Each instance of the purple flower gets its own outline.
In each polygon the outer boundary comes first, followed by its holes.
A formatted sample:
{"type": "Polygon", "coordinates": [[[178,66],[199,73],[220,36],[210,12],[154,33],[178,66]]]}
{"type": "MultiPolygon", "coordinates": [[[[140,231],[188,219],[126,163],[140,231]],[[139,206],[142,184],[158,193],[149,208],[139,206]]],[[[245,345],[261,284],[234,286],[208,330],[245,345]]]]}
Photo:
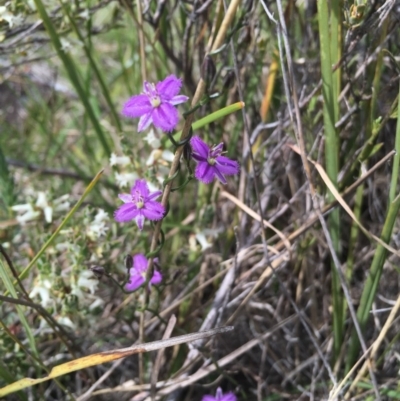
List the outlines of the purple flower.
{"type": "Polygon", "coordinates": [[[197,135],[191,138],[192,155],[193,159],[198,163],[195,172],[195,177],[199,180],[207,184],[212,182],[216,176],[223,185],[227,183],[224,175],[234,175],[239,173],[240,167],[238,162],[221,155],[223,152],[223,142],[211,148],[201,140],[197,135]]]}
{"type": "MultiPolygon", "coordinates": [[[[148,265],[148,261],[146,257],[142,254],[138,254],[133,257],[133,267],[129,269],[130,279],[125,285],[125,289],[128,291],[134,291],[144,284],[146,280],[146,273],[148,265]]],[[[160,272],[154,270],[153,276],[150,280],[149,284],[159,284],[162,280],[162,276],[160,272]]]]}
{"type": "Polygon", "coordinates": [[[224,394],[223,393],[221,388],[218,388],[216,392],[216,393],[215,397],[211,395],[207,395],[203,396],[202,401],[236,401],[237,399],[237,397],[231,392],[224,394]]]}
{"type": "Polygon", "coordinates": [[[131,190],[131,194],[118,194],[119,197],[124,203],[119,209],[114,212],[114,217],[117,222],[127,222],[134,219],[141,231],[143,229],[144,219],[146,218],[150,220],[159,220],[163,218],[165,211],[164,207],[160,203],[153,200],[161,195],[163,191],[158,191],[151,193],[145,180],[136,180],[134,185],[131,190]]]}
{"type": "Polygon", "coordinates": [[[146,129],[153,123],[156,127],[161,129],[165,132],[169,132],[173,130],[178,123],[178,112],[174,106],[187,101],[189,97],[182,95],[178,95],[182,85],[181,80],[171,74],[162,81],[155,84],[145,81],[143,85],[143,93],[132,97],[125,103],[122,113],[128,117],[135,118],[140,117],[138,128],[139,133],[146,129]]]}

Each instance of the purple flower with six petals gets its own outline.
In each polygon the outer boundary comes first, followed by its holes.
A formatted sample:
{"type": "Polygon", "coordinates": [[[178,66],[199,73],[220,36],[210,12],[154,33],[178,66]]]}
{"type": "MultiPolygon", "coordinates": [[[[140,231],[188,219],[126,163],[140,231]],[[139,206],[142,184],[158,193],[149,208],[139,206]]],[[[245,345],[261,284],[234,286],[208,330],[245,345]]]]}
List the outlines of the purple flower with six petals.
{"type": "MultiPolygon", "coordinates": [[[[146,280],[146,273],[148,265],[148,261],[146,257],[142,254],[138,254],[133,257],[133,267],[129,269],[130,279],[125,285],[125,289],[128,291],[133,291],[137,290],[140,286],[144,284],[146,280]]],[[[153,275],[150,280],[149,284],[159,284],[162,280],[162,276],[160,272],[155,269],[153,275]]]]}
{"type": "Polygon", "coordinates": [[[223,142],[211,148],[201,140],[198,136],[193,136],[190,142],[192,149],[192,157],[197,162],[197,166],[195,170],[195,177],[199,180],[207,184],[212,182],[215,177],[223,184],[228,183],[223,175],[234,175],[239,173],[240,167],[238,162],[230,159],[222,155],[223,151],[223,142]]]}
{"type": "Polygon", "coordinates": [[[237,399],[237,397],[231,392],[229,392],[225,394],[223,394],[222,389],[219,387],[216,392],[216,393],[215,397],[211,395],[207,395],[203,396],[202,401],[236,401],[237,399]]]}
{"type": "Polygon", "coordinates": [[[151,123],[165,132],[169,132],[173,130],[178,123],[179,119],[177,110],[174,106],[187,101],[189,97],[182,95],[178,95],[182,85],[182,81],[172,74],[156,84],[145,81],[143,85],[143,93],[132,97],[125,103],[122,112],[126,117],[136,118],[140,117],[138,128],[138,133],[149,127],[151,123]]]}
{"type": "Polygon", "coordinates": [[[141,231],[143,229],[144,219],[146,218],[150,220],[159,220],[163,218],[165,211],[164,207],[160,203],[153,200],[161,195],[163,191],[156,191],[151,193],[145,180],[136,180],[130,194],[118,194],[119,197],[124,203],[119,209],[114,212],[114,217],[117,222],[127,222],[134,219],[141,231]]]}

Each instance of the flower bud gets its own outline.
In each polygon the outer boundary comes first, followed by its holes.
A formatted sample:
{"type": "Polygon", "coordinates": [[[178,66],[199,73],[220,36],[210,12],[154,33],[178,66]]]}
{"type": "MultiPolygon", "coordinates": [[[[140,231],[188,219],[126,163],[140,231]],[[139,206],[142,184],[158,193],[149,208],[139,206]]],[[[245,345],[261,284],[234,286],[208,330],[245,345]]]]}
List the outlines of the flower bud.
{"type": "Polygon", "coordinates": [[[105,273],[105,271],[103,267],[101,266],[93,266],[88,269],[93,272],[93,273],[96,277],[96,278],[100,279],[105,273]]]}
{"type": "Polygon", "coordinates": [[[192,150],[191,147],[190,143],[186,143],[183,148],[183,156],[185,160],[189,162],[191,159],[192,150]]]}
{"type": "Polygon", "coordinates": [[[133,259],[132,255],[128,254],[128,256],[127,254],[124,261],[125,265],[125,266],[127,270],[131,269],[133,266],[133,259]]]}
{"type": "Polygon", "coordinates": [[[229,70],[231,71],[228,71],[223,80],[223,82],[222,86],[224,91],[226,91],[230,89],[234,86],[235,80],[235,74],[233,70],[229,70]]]}
{"type": "Polygon", "coordinates": [[[205,82],[208,88],[209,84],[210,85],[214,78],[216,74],[216,68],[213,59],[208,55],[206,55],[203,62],[201,66],[201,77],[205,82]]]}

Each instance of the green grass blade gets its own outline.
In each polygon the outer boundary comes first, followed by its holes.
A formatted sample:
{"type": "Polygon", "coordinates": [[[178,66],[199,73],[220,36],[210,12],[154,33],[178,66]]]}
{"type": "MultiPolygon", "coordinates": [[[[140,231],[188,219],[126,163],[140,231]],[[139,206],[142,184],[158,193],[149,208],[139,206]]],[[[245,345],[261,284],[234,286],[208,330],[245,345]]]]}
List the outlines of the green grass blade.
{"type": "MultiPolygon", "coordinates": [[[[370,310],[376,294],[385,261],[387,254],[387,250],[383,246],[378,245],[372,262],[370,271],[360,299],[360,304],[357,312],[357,316],[361,328],[363,332],[370,316],[370,310]]],[[[396,153],[394,157],[391,181],[391,185],[389,195],[389,208],[382,231],[381,238],[385,243],[389,243],[392,235],[393,230],[400,208],[400,194],[395,199],[394,196],[397,191],[397,187],[399,171],[400,155],[400,119],[398,119],[396,129],[395,149],[396,153]]],[[[346,363],[346,371],[348,372],[354,364],[358,354],[360,345],[358,340],[357,333],[353,331],[350,344],[349,351],[346,363]]],[[[400,110],[400,102],[397,109],[400,110]]]]}
{"type": "MultiPolygon", "coordinates": [[[[362,330],[363,332],[370,316],[370,310],[376,294],[385,261],[387,254],[387,249],[380,245],[378,245],[372,263],[370,271],[361,296],[360,303],[357,313],[357,317],[362,330]]],[[[399,212],[400,206],[400,194],[390,205],[381,236],[382,241],[389,244],[395,222],[399,212]]],[[[349,349],[346,367],[346,371],[349,371],[353,365],[357,357],[360,346],[357,334],[354,330],[353,332],[349,349]]]]}
{"type": "Polygon", "coordinates": [[[111,150],[102,128],[97,117],[96,116],[82,85],[81,80],[77,72],[78,69],[70,55],[63,50],[60,38],[52,22],[47,13],[44,5],[41,0],[34,0],[38,11],[45,27],[50,37],[50,39],[59,57],[62,62],[71,81],[76,90],[90,120],[107,156],[110,156],[111,150]]]}
{"type": "MultiPolygon", "coordinates": [[[[236,103],[232,104],[223,108],[204,117],[197,121],[192,124],[193,132],[213,122],[226,116],[242,109],[245,105],[241,101],[236,103]]],[[[178,141],[183,131],[179,131],[173,135],[174,139],[178,141]]],[[[166,141],[168,137],[163,137],[163,140],[166,141]]]]}
{"type": "MultiPolygon", "coordinates": [[[[395,147],[396,153],[394,156],[390,190],[389,195],[389,201],[392,202],[394,201],[395,195],[397,193],[399,173],[400,161],[400,118],[397,119],[396,132],[395,147]]],[[[397,102],[397,115],[400,116],[400,102],[397,102]]],[[[400,85],[399,88],[399,92],[398,99],[400,96],[400,85]]]]}
{"type": "Polygon", "coordinates": [[[122,128],[119,116],[117,112],[111,99],[110,93],[98,66],[94,58],[92,53],[94,49],[90,49],[80,31],[74,19],[71,15],[68,7],[65,2],[59,1],[62,7],[69,20],[74,31],[82,43],[84,50],[89,62],[91,68],[98,81],[104,97],[110,110],[111,114],[118,129],[121,133],[122,128]]]}

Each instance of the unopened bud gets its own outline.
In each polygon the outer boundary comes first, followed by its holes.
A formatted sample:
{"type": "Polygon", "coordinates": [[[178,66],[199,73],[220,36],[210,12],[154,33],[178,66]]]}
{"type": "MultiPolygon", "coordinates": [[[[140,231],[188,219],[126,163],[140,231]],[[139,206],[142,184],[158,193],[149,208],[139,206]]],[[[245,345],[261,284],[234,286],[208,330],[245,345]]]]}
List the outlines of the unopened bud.
{"type": "Polygon", "coordinates": [[[183,151],[183,156],[184,158],[188,163],[191,159],[192,153],[192,149],[190,143],[190,138],[191,140],[193,133],[193,129],[191,125],[188,136],[186,139],[186,143],[184,144],[183,151]]]}
{"type": "Polygon", "coordinates": [[[233,87],[235,80],[235,74],[233,70],[229,70],[231,71],[228,71],[223,80],[223,82],[222,86],[224,91],[231,89],[233,87]]]}
{"type": "Polygon", "coordinates": [[[129,255],[126,255],[124,263],[125,263],[125,266],[127,270],[130,270],[133,266],[133,259],[132,255],[128,254],[129,255]]]}
{"type": "Polygon", "coordinates": [[[216,74],[216,68],[213,59],[208,55],[206,55],[203,62],[201,66],[201,77],[205,82],[207,86],[209,86],[213,80],[216,74]]]}
{"type": "Polygon", "coordinates": [[[191,157],[192,151],[191,146],[189,142],[185,144],[183,148],[183,156],[185,160],[189,162],[191,159],[191,157]]]}
{"type": "Polygon", "coordinates": [[[104,275],[105,271],[103,267],[101,266],[93,266],[89,268],[94,274],[99,280],[103,275],[104,275]]]}

